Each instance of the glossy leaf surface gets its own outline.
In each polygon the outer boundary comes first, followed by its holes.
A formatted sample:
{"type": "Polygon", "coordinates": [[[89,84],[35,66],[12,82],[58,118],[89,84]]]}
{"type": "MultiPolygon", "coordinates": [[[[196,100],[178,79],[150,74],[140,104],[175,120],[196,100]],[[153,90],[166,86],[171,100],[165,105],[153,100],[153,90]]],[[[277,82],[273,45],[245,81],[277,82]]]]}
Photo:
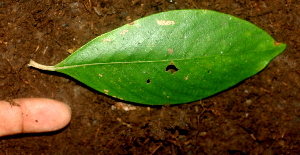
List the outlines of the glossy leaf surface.
{"type": "Polygon", "coordinates": [[[122,100],[144,104],[155,105],[187,103],[207,97],[226,89],[251,76],[257,73],[266,67],[268,63],[285,49],[286,45],[275,42],[273,38],[264,31],[252,24],[248,22],[229,15],[207,10],[178,10],[155,14],[138,20],[102,35],[89,42],[63,61],[54,66],[39,66],[32,61],[30,65],[36,67],[61,72],[71,76],[89,86],[101,92],[122,100]]]}

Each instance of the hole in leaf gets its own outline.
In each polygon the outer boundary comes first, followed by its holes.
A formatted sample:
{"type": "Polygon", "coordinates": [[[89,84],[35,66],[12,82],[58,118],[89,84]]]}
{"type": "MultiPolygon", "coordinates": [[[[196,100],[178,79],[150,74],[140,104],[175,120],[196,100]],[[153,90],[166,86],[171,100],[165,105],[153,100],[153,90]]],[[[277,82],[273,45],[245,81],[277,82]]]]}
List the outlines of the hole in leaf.
{"type": "Polygon", "coordinates": [[[166,72],[170,71],[172,75],[179,70],[174,64],[175,63],[171,62],[170,65],[169,64],[166,68],[166,72]]]}
{"type": "Polygon", "coordinates": [[[208,70],[208,74],[210,74],[212,72],[208,70]]]}
{"type": "Polygon", "coordinates": [[[147,79],[147,84],[151,83],[150,79],[147,79]]]}

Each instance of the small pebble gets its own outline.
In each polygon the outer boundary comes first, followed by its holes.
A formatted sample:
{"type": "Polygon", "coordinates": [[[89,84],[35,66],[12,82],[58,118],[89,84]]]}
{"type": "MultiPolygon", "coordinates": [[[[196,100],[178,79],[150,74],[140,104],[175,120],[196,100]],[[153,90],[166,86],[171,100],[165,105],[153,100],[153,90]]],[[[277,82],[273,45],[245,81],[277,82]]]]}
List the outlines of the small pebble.
{"type": "Polygon", "coordinates": [[[251,99],[247,99],[246,101],[246,105],[249,105],[247,106],[251,105],[252,101],[251,99]]]}

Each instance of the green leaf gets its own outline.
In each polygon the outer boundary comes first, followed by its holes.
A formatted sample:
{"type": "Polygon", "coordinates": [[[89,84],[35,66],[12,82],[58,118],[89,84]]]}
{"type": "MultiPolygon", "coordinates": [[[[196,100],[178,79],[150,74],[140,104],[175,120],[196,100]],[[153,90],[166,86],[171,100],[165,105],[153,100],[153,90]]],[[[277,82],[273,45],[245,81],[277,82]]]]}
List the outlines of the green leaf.
{"type": "Polygon", "coordinates": [[[61,72],[71,76],[90,87],[103,93],[119,99],[133,102],[152,105],[177,104],[190,102],[205,98],[226,89],[251,76],[257,73],[266,67],[269,62],[286,48],[285,44],[275,42],[273,38],[264,31],[252,24],[248,22],[229,15],[207,10],[176,10],[156,14],[137,20],[98,37],[89,42],[67,58],[55,66],[44,66],[31,61],[29,65],[37,68],[61,72]]]}

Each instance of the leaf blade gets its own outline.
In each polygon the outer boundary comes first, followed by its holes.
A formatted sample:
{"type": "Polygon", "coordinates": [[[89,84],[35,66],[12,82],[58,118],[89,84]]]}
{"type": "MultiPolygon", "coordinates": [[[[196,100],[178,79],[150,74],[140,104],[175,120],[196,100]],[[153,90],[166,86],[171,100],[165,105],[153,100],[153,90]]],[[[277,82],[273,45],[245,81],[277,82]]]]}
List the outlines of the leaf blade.
{"type": "Polygon", "coordinates": [[[135,21],[134,24],[128,24],[96,38],[85,45],[63,61],[55,66],[55,70],[69,75],[91,87],[105,94],[124,100],[138,103],[149,104],[176,104],[189,102],[205,98],[230,87],[243,80],[255,74],[267,66],[268,63],[285,49],[285,44],[275,45],[274,39],[265,32],[252,24],[232,16],[212,11],[204,10],[182,10],[178,11],[170,11],[149,16],[135,21]],[[166,71],[166,66],[173,65],[180,70],[172,74],[166,71]]]}

